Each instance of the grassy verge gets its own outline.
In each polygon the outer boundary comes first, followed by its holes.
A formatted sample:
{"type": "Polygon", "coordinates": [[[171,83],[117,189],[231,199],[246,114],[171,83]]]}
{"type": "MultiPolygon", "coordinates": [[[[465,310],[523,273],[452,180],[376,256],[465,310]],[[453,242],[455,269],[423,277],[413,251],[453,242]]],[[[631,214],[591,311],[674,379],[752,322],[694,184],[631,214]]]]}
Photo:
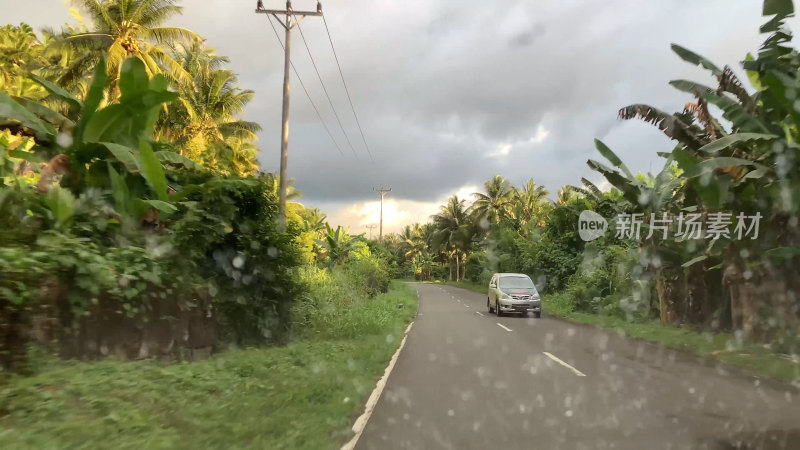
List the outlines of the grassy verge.
{"type": "Polygon", "coordinates": [[[395,350],[417,307],[416,293],[412,287],[394,282],[390,292],[356,306],[347,313],[349,322],[363,324],[370,332],[337,339],[319,336],[307,336],[286,347],[265,348],[225,351],[205,361],[189,363],[170,363],[155,361],[122,362],[110,360],[92,363],[46,360],[32,377],[12,377],[6,385],[0,385],[0,448],[188,448],[337,448],[349,435],[352,415],[358,413],[395,350]],[[381,327],[368,326],[377,312],[381,327]]]}
{"type": "Polygon", "coordinates": [[[666,347],[721,361],[736,366],[761,373],[785,381],[800,381],[800,357],[796,355],[784,355],[764,346],[745,342],[730,333],[709,333],[686,327],[665,326],[658,321],[646,322],[629,322],[620,318],[579,312],[575,312],[569,297],[561,293],[543,296],[543,307],[545,312],[572,322],[593,325],[614,330],[630,337],[664,344],[666,347]]]}

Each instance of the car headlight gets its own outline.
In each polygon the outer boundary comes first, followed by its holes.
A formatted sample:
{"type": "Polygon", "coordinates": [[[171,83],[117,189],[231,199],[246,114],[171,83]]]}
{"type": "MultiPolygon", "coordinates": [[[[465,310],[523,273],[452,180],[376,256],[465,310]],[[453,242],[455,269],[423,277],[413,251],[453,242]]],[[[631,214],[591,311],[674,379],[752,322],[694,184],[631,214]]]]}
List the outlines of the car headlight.
{"type": "Polygon", "coordinates": [[[511,299],[510,295],[501,292],[501,294],[500,298],[503,300],[511,300],[511,299]]]}

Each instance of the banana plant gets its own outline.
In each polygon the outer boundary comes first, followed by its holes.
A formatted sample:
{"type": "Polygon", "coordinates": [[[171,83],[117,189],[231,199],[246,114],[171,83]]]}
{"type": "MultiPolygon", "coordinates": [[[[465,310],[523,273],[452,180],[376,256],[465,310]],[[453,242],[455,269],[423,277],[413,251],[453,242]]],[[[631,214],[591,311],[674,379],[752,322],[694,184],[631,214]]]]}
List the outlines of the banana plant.
{"type": "MultiPolygon", "coordinates": [[[[668,158],[662,170],[655,176],[635,176],[615,153],[601,141],[596,140],[595,144],[598,151],[614,168],[594,160],[588,160],[588,166],[602,175],[616,188],[620,190],[628,206],[619,204],[619,212],[626,213],[633,212],[642,213],[641,235],[636,236],[639,240],[639,251],[643,262],[656,272],[656,285],[659,296],[660,309],[662,322],[671,323],[684,319],[686,310],[683,298],[685,287],[685,279],[682,266],[685,248],[680,244],[658,236],[648,219],[652,217],[663,218],[662,214],[676,215],[680,212],[683,201],[685,184],[676,174],[673,160],[668,158]]],[[[587,181],[589,194],[597,195],[599,190],[587,181]]]]}
{"type": "MultiPolygon", "coordinates": [[[[800,289],[799,275],[794,268],[800,251],[800,229],[795,221],[800,212],[800,111],[796,107],[796,93],[800,91],[800,54],[789,45],[792,37],[784,22],[795,12],[791,0],[765,0],[763,12],[769,19],[760,31],[768,36],[756,57],[748,55],[742,65],[753,89],[749,91],[730,67],[720,68],[707,59],[678,45],[673,45],[672,50],[686,62],[707,69],[716,79],[718,85],[714,88],[686,80],[672,80],[671,86],[693,95],[694,101],[687,104],[683,112],[670,115],[645,105],[634,105],[621,109],[620,116],[625,119],[639,118],[654,124],[678,144],[671,156],[681,171],[678,180],[683,197],[678,205],[684,210],[692,209],[703,214],[716,211],[762,215],[763,219],[758,239],[736,240],[722,238],[713,240],[706,250],[683,264],[702,276],[713,259],[723,269],[734,316],[733,327],[743,329],[748,337],[761,339],[765,338],[764,325],[798,331],[800,324],[791,311],[799,306],[786,293],[800,289]],[[712,115],[709,106],[717,106],[722,112],[723,122],[712,115]],[[765,320],[758,311],[771,311],[771,320],[765,320]]],[[[631,200],[640,195],[643,188],[618,171],[597,164],[591,164],[631,200]]]]}
{"type": "Polygon", "coordinates": [[[61,184],[77,195],[87,187],[109,188],[119,212],[142,218],[151,207],[168,214],[177,210],[168,197],[168,185],[163,165],[173,165],[198,170],[198,165],[152,141],[155,123],[164,105],[176,99],[178,94],[168,91],[168,80],[160,74],[150,78],[141,60],[132,57],[124,62],[119,81],[120,101],[102,107],[107,77],[104,64],[98,64],[93,81],[83,103],[61,87],[33,74],[29,76],[67,107],[68,112],[66,116],[30,99],[14,98],[0,92],[0,127],[34,138],[36,144],[27,155],[6,152],[9,156],[25,158],[29,155],[37,155],[45,161],[57,155],[66,155],[70,164],[69,174],[65,175],[61,184]]]}
{"type": "Polygon", "coordinates": [[[334,230],[330,225],[326,223],[324,239],[315,240],[316,243],[326,251],[328,258],[330,268],[334,267],[338,263],[346,261],[349,256],[351,251],[355,250],[357,241],[351,238],[348,234],[346,230],[339,226],[334,230]]]}

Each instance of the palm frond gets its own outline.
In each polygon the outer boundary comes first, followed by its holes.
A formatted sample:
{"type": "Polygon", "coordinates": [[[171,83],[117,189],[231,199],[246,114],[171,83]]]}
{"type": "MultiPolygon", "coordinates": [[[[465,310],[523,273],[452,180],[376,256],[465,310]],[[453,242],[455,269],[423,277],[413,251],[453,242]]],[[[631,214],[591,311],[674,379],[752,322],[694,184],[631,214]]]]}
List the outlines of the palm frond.
{"type": "Polygon", "coordinates": [[[190,42],[203,40],[199,35],[192,31],[184,28],[174,27],[160,27],[143,30],[142,37],[147,39],[151,39],[158,43],[162,43],[180,41],[190,42]]]}
{"type": "Polygon", "coordinates": [[[749,94],[733,71],[731,67],[726,65],[724,68],[722,73],[719,77],[719,86],[718,93],[727,92],[732,94],[736,97],[747,112],[751,114],[755,113],[757,106],[753,97],[749,94]]]}
{"type": "Polygon", "coordinates": [[[657,127],[667,136],[682,143],[692,150],[697,150],[708,143],[708,139],[703,139],[704,131],[695,125],[688,125],[675,116],[666,113],[648,105],[640,104],[636,104],[620,109],[619,113],[619,117],[624,120],[628,120],[638,118],[657,127]]]}
{"type": "Polygon", "coordinates": [[[164,51],[158,46],[148,46],[147,51],[159,64],[167,78],[177,83],[183,83],[190,82],[192,76],[170,55],[164,51]]]}
{"type": "Polygon", "coordinates": [[[95,26],[104,27],[103,31],[109,31],[120,24],[111,15],[109,10],[106,5],[97,0],[74,0],[74,3],[81,9],[87,12],[95,26]]]}

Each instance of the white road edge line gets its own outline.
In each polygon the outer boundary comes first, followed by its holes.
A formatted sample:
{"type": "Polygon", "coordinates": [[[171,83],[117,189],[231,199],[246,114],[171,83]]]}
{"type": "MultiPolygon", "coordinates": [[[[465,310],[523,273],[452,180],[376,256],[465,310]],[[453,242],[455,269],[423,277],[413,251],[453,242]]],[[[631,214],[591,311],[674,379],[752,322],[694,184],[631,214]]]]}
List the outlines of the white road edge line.
{"type": "Polygon", "coordinates": [[[467,305],[463,305],[468,308],[471,306],[467,305]]]}
{"type": "Polygon", "coordinates": [[[476,311],[477,314],[481,316],[485,316],[484,317],[486,316],[482,313],[478,311],[476,311]]]}
{"type": "Polygon", "coordinates": [[[354,449],[367,424],[382,393],[388,379],[395,365],[399,355],[405,344],[409,332],[415,322],[411,322],[406,329],[403,339],[393,356],[382,377],[378,382],[375,388],[367,401],[364,412],[355,422],[351,429],[356,434],[349,442],[342,446],[340,450],[350,450],[354,449]]]}
{"type": "Polygon", "coordinates": [[[543,352],[546,356],[560,364],[565,367],[571,370],[578,376],[585,377],[586,375],[562,360],[552,354],[548,352],[543,352]]]}
{"type": "Polygon", "coordinates": [[[512,332],[512,330],[503,325],[499,323],[496,324],[507,331],[512,332]]]}

